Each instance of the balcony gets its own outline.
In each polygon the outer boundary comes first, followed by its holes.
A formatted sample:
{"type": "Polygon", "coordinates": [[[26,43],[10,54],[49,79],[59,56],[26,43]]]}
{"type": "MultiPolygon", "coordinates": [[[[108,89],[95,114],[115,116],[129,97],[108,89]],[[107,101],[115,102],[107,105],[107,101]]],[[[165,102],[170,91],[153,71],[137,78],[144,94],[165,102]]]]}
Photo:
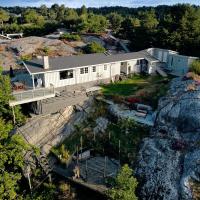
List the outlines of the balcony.
{"type": "Polygon", "coordinates": [[[20,105],[23,104],[38,101],[45,99],[46,99],[50,98],[55,97],[55,92],[54,87],[50,87],[52,88],[43,88],[28,90],[20,91],[16,91],[12,93],[14,97],[14,99],[9,101],[9,105],[12,106],[20,105]]]}

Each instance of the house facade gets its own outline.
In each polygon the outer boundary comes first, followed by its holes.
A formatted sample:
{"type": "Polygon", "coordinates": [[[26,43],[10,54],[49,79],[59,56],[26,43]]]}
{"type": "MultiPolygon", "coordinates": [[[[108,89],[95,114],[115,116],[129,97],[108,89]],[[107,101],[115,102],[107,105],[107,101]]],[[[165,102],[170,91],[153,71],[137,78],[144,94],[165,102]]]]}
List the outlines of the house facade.
{"type": "Polygon", "coordinates": [[[125,53],[112,55],[108,52],[97,54],[91,54],[74,56],[51,58],[47,56],[34,59],[30,61],[23,62],[25,73],[20,75],[17,79],[18,82],[23,82],[27,91],[15,91],[14,94],[16,100],[10,103],[11,106],[43,100],[49,98],[55,97],[57,92],[62,88],[67,86],[80,85],[92,82],[94,86],[104,82],[113,81],[122,74],[127,75],[137,73],[144,73],[151,74],[165,70],[166,70],[175,75],[179,76],[184,74],[189,70],[189,66],[192,61],[197,58],[179,55],[177,52],[169,50],[153,48],[141,51],[130,53],[125,53]]]}
{"type": "Polygon", "coordinates": [[[104,54],[91,54],[87,55],[73,56],[53,58],[49,58],[46,56],[42,58],[22,63],[25,67],[32,79],[33,84],[33,88],[42,87],[48,88],[48,87],[52,86],[56,88],[72,85],[95,81],[98,83],[102,82],[103,80],[107,80],[114,81],[115,77],[122,73],[127,75],[133,73],[139,73],[143,72],[148,73],[153,73],[153,67],[155,63],[160,63],[160,61],[151,56],[145,51],[141,51],[141,52],[121,54],[111,55],[106,53],[104,54]]]}

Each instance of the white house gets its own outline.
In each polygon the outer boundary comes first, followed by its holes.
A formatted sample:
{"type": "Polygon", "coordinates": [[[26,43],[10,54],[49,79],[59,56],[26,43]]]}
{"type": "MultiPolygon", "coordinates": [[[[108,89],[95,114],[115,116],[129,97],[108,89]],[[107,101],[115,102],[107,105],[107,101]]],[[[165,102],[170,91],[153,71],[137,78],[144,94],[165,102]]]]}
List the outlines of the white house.
{"type": "Polygon", "coordinates": [[[57,89],[68,86],[92,82],[96,84],[106,81],[112,81],[122,73],[127,75],[133,73],[140,73],[144,72],[149,74],[154,73],[159,69],[164,68],[177,75],[181,75],[188,71],[190,62],[195,58],[178,55],[178,53],[173,51],[153,48],[145,50],[131,53],[116,54],[114,56],[107,52],[103,53],[82,55],[74,56],[51,58],[47,56],[29,61],[23,62],[27,74],[21,75],[19,82],[22,81],[24,85],[28,85],[29,90],[27,91],[13,92],[16,100],[9,103],[13,106],[20,104],[37,101],[49,98],[54,97],[57,89]]]}
{"type": "Polygon", "coordinates": [[[152,66],[156,63],[160,63],[160,61],[156,59],[152,56],[146,51],[139,51],[141,52],[110,55],[109,53],[90,54],[84,55],[52,58],[49,58],[46,56],[40,59],[36,59],[29,61],[23,63],[32,78],[33,82],[33,88],[37,87],[37,81],[34,80],[42,79],[43,87],[47,88],[54,85],[54,88],[57,88],[69,85],[73,85],[87,82],[94,81],[113,80],[116,75],[120,75],[122,73],[126,74],[135,73],[139,73],[143,72],[152,73],[153,71],[152,66]]]}

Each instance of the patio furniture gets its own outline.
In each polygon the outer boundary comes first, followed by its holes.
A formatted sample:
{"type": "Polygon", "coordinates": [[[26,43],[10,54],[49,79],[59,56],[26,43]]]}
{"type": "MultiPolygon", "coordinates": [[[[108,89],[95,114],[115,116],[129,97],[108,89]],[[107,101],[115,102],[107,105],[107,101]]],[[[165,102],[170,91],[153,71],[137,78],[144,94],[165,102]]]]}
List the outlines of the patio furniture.
{"type": "Polygon", "coordinates": [[[135,115],[135,116],[145,118],[147,115],[147,113],[140,112],[136,112],[135,115]]]}
{"type": "Polygon", "coordinates": [[[16,90],[24,90],[25,89],[25,85],[23,83],[19,82],[14,82],[13,85],[13,89],[16,90]]]}

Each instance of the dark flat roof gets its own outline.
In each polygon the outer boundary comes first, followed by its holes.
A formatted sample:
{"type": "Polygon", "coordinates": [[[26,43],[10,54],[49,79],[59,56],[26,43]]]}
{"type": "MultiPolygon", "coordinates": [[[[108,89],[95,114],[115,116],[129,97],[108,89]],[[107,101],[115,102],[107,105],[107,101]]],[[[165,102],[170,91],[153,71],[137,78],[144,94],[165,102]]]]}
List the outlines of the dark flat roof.
{"type": "Polygon", "coordinates": [[[30,61],[26,61],[24,62],[28,70],[31,74],[35,74],[48,72],[53,71],[59,71],[67,69],[75,68],[80,67],[87,66],[110,63],[114,63],[114,62],[130,60],[146,58],[149,61],[157,61],[157,59],[152,56],[145,50],[142,51],[129,53],[116,54],[112,55],[105,55],[104,53],[88,54],[81,55],[75,56],[77,55],[70,56],[51,58],[49,58],[49,69],[44,69],[43,66],[43,59],[34,59],[30,61]]]}

